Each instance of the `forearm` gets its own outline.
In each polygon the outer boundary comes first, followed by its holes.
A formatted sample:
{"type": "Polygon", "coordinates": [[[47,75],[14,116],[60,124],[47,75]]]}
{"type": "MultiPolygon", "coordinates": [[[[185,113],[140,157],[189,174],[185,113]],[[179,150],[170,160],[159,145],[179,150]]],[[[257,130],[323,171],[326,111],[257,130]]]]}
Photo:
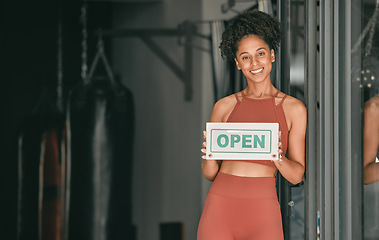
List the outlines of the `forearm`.
{"type": "Polygon", "coordinates": [[[283,155],[282,160],[274,161],[275,164],[280,172],[282,176],[294,185],[300,183],[303,179],[305,168],[305,167],[298,162],[290,160],[284,156],[283,155]]]}
{"type": "Polygon", "coordinates": [[[364,114],[364,175],[364,184],[370,184],[379,181],[379,164],[375,160],[378,152],[379,146],[379,126],[378,122],[379,116],[379,94],[365,103],[364,114]]]}
{"type": "Polygon", "coordinates": [[[365,185],[373,183],[379,181],[379,164],[377,163],[373,162],[364,167],[364,183],[365,185]]]}
{"type": "Polygon", "coordinates": [[[218,161],[212,160],[207,160],[203,159],[202,166],[202,171],[205,178],[210,181],[213,181],[216,176],[218,172],[220,167],[220,163],[218,161]]]}

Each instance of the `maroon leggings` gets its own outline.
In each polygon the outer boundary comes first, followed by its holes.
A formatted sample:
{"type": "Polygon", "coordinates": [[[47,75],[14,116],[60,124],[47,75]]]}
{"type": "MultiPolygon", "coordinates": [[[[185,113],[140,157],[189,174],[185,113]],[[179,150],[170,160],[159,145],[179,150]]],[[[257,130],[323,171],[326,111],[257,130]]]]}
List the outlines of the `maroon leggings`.
{"type": "Polygon", "coordinates": [[[205,201],[202,215],[199,223],[197,235],[197,240],[283,240],[283,233],[280,208],[276,193],[275,177],[241,177],[219,172],[209,191],[205,201]]]}

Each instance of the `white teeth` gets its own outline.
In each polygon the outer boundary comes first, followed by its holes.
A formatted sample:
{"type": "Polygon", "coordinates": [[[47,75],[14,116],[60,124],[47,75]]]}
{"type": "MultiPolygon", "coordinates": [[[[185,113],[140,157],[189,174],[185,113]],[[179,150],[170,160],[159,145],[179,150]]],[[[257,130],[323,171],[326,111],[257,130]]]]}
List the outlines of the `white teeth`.
{"type": "Polygon", "coordinates": [[[255,71],[250,71],[251,73],[255,74],[260,72],[264,69],[262,68],[260,69],[259,69],[255,71]]]}

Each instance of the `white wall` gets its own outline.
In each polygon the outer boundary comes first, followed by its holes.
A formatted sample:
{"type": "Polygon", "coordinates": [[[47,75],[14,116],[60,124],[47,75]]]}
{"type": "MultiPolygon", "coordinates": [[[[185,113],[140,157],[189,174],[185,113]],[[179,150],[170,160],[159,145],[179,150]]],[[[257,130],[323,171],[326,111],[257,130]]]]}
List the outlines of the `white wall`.
{"type": "MultiPolygon", "coordinates": [[[[194,50],[193,81],[193,96],[192,101],[186,102],[184,96],[184,85],[178,77],[138,38],[115,38],[113,42],[113,65],[115,72],[120,74],[123,82],[132,92],[134,96],[136,111],[136,129],[134,154],[133,183],[133,220],[137,228],[138,240],[159,240],[159,224],[166,222],[180,222],[184,224],[185,239],[196,239],[196,229],[201,212],[199,199],[201,174],[200,165],[200,104],[200,70],[199,53],[194,50]]],[[[115,6],[114,24],[115,28],[151,29],[162,28],[174,28],[185,20],[198,20],[200,16],[200,1],[168,0],[161,3],[145,4],[119,4],[115,6]]],[[[155,42],[184,70],[184,48],[177,45],[177,38],[169,37],[154,37],[155,42]]]]}
{"type": "MultiPolygon", "coordinates": [[[[123,82],[132,92],[134,96],[136,111],[136,131],[134,152],[133,185],[133,220],[137,228],[138,240],[159,240],[159,224],[165,222],[180,222],[184,223],[185,240],[191,240],[196,239],[197,226],[201,214],[203,201],[210,185],[201,175],[201,155],[202,131],[209,118],[213,104],[212,76],[210,56],[209,52],[193,49],[193,96],[192,101],[184,101],[184,85],[164,63],[138,38],[114,38],[113,43],[113,68],[116,74],[120,74],[123,82]]],[[[165,0],[160,3],[140,4],[115,4],[113,24],[115,29],[137,29],[176,28],[178,24],[186,20],[192,21],[226,19],[236,15],[236,13],[221,14],[221,5],[227,0],[165,0]]],[[[184,48],[177,45],[177,38],[166,37],[153,38],[180,67],[184,69],[184,48]]],[[[209,41],[201,39],[196,39],[195,44],[209,49],[209,41]]],[[[209,35],[209,24],[198,24],[199,31],[209,35]]]]}

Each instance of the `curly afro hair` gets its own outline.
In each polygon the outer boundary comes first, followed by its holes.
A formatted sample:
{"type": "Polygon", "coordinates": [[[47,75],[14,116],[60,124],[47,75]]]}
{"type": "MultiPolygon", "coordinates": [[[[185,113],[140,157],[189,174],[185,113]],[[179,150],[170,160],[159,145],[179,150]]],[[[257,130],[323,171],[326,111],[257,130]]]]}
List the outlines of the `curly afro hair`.
{"type": "Polygon", "coordinates": [[[232,60],[235,58],[238,47],[240,40],[246,36],[251,35],[256,35],[261,37],[268,45],[272,49],[276,52],[279,46],[281,39],[283,35],[281,30],[279,21],[268,14],[257,10],[248,10],[238,16],[229,23],[226,28],[222,35],[222,41],[220,45],[221,55],[224,59],[226,57],[232,60]]]}

